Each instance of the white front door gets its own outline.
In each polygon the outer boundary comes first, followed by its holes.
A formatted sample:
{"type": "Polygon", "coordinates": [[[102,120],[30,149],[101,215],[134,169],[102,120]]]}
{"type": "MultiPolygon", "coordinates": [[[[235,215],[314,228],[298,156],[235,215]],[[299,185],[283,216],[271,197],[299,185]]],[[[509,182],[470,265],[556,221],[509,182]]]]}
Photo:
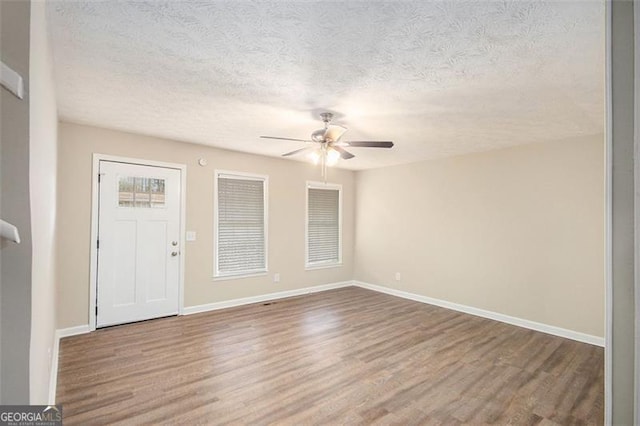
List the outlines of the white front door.
{"type": "Polygon", "coordinates": [[[176,314],[179,310],[181,177],[181,171],[177,169],[140,165],[100,160],[99,203],[97,255],[97,299],[96,326],[100,327],[143,320],[176,314]]]}

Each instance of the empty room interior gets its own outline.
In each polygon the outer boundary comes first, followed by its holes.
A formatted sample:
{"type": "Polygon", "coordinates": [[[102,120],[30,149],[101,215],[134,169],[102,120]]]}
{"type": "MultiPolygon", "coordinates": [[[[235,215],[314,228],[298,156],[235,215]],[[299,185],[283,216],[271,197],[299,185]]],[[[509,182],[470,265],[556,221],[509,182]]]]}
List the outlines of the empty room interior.
{"type": "Polygon", "coordinates": [[[637,3],[630,1],[170,1],[0,0],[2,79],[0,234],[0,406],[50,405],[70,424],[637,424],[638,342],[636,325],[634,139],[640,57],[634,44],[637,3]]]}

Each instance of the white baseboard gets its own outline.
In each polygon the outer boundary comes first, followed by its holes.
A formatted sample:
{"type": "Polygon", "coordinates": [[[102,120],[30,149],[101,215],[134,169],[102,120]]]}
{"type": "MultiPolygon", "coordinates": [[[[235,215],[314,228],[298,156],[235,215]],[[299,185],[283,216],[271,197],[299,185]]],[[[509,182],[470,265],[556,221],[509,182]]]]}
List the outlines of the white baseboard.
{"type": "Polygon", "coordinates": [[[54,340],[52,351],[49,384],[49,405],[55,405],[57,385],[59,350],[60,342],[61,338],[82,334],[90,332],[90,328],[89,325],[83,325],[62,329],[58,329],[55,331],[54,340]]]}
{"type": "Polygon", "coordinates": [[[61,329],[56,329],[56,336],[58,340],[62,338],[77,335],[84,334],[90,332],[89,325],[83,325],[61,329]]]}
{"type": "Polygon", "coordinates": [[[262,302],[279,299],[320,292],[354,285],[352,281],[339,282],[303,288],[266,294],[255,296],[205,304],[187,307],[183,308],[183,314],[188,315],[216,310],[262,302]]]}
{"type": "Polygon", "coordinates": [[[353,285],[363,288],[399,297],[445,308],[517,326],[581,342],[603,347],[605,346],[605,342],[604,338],[562,328],[494,312],[443,300],[420,295],[382,286],[357,281],[353,281],[353,285]]]}

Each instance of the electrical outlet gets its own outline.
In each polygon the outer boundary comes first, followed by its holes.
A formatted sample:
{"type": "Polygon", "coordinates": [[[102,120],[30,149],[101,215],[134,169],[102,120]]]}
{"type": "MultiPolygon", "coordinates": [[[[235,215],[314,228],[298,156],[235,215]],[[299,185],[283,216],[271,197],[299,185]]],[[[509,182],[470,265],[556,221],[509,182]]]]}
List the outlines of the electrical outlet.
{"type": "Polygon", "coordinates": [[[395,275],[395,279],[396,281],[400,281],[401,279],[401,274],[400,272],[396,272],[395,275]]]}
{"type": "Polygon", "coordinates": [[[280,281],[280,275],[279,273],[275,273],[273,277],[273,282],[275,283],[279,283],[280,281]]]}
{"type": "Polygon", "coordinates": [[[187,231],[186,234],[186,241],[196,241],[196,232],[194,231],[187,231]]]}

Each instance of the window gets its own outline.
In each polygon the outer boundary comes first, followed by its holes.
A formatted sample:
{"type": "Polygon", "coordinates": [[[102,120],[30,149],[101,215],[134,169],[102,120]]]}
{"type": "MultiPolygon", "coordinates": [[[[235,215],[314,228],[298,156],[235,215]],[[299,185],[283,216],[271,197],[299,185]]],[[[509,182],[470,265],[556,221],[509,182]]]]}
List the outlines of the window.
{"type": "Polygon", "coordinates": [[[307,210],[306,233],[307,244],[306,267],[311,268],[340,265],[342,260],[341,233],[341,185],[314,183],[309,182],[307,186],[307,210]]]}
{"type": "Polygon", "coordinates": [[[121,176],[119,178],[119,198],[118,196],[119,207],[165,208],[165,179],[141,177],[121,176]]]}
{"type": "Polygon", "coordinates": [[[267,177],[231,172],[215,171],[215,204],[214,209],[215,221],[215,277],[227,277],[248,275],[267,272],[267,258],[266,253],[267,237],[267,177]]]}

